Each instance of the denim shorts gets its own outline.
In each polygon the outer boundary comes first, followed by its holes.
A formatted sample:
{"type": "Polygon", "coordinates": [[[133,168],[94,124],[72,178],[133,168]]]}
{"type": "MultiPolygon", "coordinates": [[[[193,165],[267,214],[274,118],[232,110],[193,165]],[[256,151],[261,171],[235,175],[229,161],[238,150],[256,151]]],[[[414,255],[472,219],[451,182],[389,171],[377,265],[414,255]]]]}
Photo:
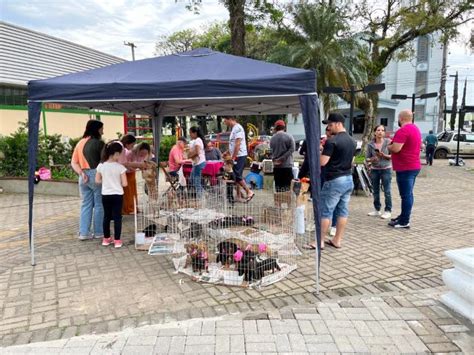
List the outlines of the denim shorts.
{"type": "Polygon", "coordinates": [[[237,182],[239,182],[243,180],[243,173],[247,158],[247,156],[240,156],[242,157],[237,157],[236,161],[234,165],[233,170],[236,183],[237,182]]]}
{"type": "Polygon", "coordinates": [[[348,208],[350,197],[354,187],[352,175],[344,176],[324,182],[321,192],[321,218],[327,219],[331,219],[334,213],[338,217],[343,217],[347,218],[349,215],[349,208],[348,208]]]}

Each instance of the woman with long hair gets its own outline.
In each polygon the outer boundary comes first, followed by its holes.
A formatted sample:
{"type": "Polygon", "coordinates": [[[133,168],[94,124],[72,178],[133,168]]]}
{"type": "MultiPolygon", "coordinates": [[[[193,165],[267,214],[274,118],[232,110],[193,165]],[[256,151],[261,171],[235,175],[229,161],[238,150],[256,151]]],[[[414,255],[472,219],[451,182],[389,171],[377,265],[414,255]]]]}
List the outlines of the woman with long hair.
{"type": "Polygon", "coordinates": [[[73,169],[79,176],[79,185],[82,199],[79,228],[79,240],[85,240],[95,238],[101,239],[103,236],[103,210],[101,190],[101,185],[96,183],[95,179],[96,173],[96,169],[101,160],[101,153],[105,143],[101,139],[103,132],[103,122],[96,120],[89,120],[87,124],[82,138],[75,147],[71,161],[71,165],[73,169]],[[93,232],[91,232],[92,217],[94,222],[93,232]]]}
{"type": "Polygon", "coordinates": [[[192,163],[193,167],[190,176],[190,185],[194,188],[196,195],[199,199],[202,195],[202,171],[206,165],[205,152],[204,148],[205,146],[205,139],[199,127],[192,126],[189,131],[191,139],[190,146],[188,154],[188,158],[192,159],[192,163]]]}
{"type": "Polygon", "coordinates": [[[391,195],[392,166],[390,153],[387,146],[390,144],[390,139],[385,138],[385,129],[384,125],[377,125],[374,129],[374,140],[367,145],[366,159],[371,165],[370,175],[373,188],[374,206],[374,211],[368,213],[369,216],[380,217],[384,219],[387,219],[391,217],[392,202],[391,195]],[[385,200],[385,204],[384,213],[381,212],[380,191],[380,186],[381,182],[384,190],[385,200]]]}

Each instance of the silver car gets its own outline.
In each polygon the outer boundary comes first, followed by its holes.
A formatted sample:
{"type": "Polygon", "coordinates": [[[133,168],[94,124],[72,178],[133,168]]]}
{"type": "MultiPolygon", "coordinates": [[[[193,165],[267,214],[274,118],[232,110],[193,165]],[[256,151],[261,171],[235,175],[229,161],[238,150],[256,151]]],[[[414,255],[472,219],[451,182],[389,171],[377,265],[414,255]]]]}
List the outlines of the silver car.
{"type": "MultiPolygon", "coordinates": [[[[438,134],[438,144],[435,151],[434,157],[437,159],[445,159],[449,156],[455,155],[457,150],[457,145],[458,135],[457,131],[445,131],[438,134]]],[[[460,136],[459,153],[461,156],[465,156],[474,155],[474,132],[461,131],[460,136]]]]}

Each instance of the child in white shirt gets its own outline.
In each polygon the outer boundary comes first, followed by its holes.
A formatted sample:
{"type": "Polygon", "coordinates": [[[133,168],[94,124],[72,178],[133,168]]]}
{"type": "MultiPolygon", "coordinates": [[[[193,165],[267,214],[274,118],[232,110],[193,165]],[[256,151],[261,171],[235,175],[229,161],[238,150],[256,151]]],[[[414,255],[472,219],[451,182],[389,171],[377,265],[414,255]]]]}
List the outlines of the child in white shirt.
{"type": "Polygon", "coordinates": [[[123,145],[116,141],[112,141],[105,146],[103,151],[102,162],[97,166],[96,183],[102,185],[102,200],[104,212],[103,229],[105,234],[101,245],[107,246],[113,242],[116,249],[122,247],[121,235],[122,223],[122,214],[123,196],[124,192],[123,187],[127,187],[126,168],[118,162],[123,149],[123,145]],[[112,240],[110,229],[110,223],[112,219],[114,222],[114,240],[112,240]]]}

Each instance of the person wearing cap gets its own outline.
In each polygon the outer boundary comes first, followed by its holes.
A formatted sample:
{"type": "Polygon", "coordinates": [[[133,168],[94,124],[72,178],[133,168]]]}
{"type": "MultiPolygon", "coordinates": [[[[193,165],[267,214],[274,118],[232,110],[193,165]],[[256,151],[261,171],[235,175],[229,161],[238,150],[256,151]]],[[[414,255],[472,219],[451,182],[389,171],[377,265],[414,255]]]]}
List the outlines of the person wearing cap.
{"type": "MultiPolygon", "coordinates": [[[[348,208],[350,197],[354,187],[352,175],[352,165],[353,159],[356,149],[356,143],[353,139],[346,131],[344,127],[345,117],[339,113],[330,113],[327,120],[323,121],[323,124],[327,124],[331,135],[324,145],[320,159],[321,166],[324,167],[324,183],[321,192],[321,249],[324,249],[325,240],[334,212],[337,217],[336,233],[332,240],[325,242],[329,245],[336,248],[340,248],[349,214],[348,208]]],[[[311,246],[315,249],[315,244],[311,246]]]]}
{"type": "Polygon", "coordinates": [[[292,136],[285,132],[286,125],[283,120],[276,120],[274,127],[275,132],[270,141],[270,146],[272,153],[274,179],[275,183],[275,188],[277,192],[288,191],[290,188],[291,182],[293,178],[293,173],[292,169],[293,165],[293,154],[295,150],[295,143],[292,136]]]}
{"type": "Polygon", "coordinates": [[[178,176],[178,172],[185,160],[184,155],[184,151],[187,141],[185,137],[180,137],[170,151],[169,156],[168,164],[169,168],[169,174],[172,176],[178,176]]]}
{"type": "Polygon", "coordinates": [[[237,185],[237,189],[241,187],[245,190],[247,195],[246,202],[249,202],[254,196],[254,192],[247,186],[243,177],[243,171],[246,163],[247,157],[247,147],[246,143],[245,132],[242,126],[238,123],[234,117],[224,117],[223,121],[225,125],[231,129],[229,140],[229,153],[234,161],[234,167],[233,171],[235,180],[237,185]]]}

